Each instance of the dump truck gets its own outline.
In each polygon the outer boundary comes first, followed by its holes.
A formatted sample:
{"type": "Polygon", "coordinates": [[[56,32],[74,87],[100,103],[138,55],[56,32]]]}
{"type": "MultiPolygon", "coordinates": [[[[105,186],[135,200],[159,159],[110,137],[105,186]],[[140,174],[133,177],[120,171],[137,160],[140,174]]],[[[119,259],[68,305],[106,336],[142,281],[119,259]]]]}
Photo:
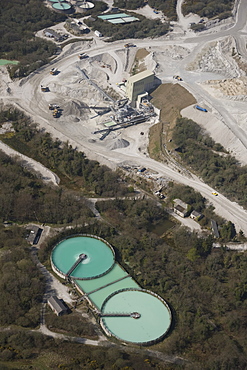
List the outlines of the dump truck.
{"type": "Polygon", "coordinates": [[[58,69],[56,68],[52,68],[50,71],[51,76],[52,75],[56,75],[58,73],[58,69]]]}
{"type": "Polygon", "coordinates": [[[60,107],[58,105],[54,104],[49,104],[49,110],[51,110],[58,109],[60,107]]]}
{"type": "Polygon", "coordinates": [[[58,109],[54,109],[53,112],[54,113],[52,113],[54,118],[58,118],[60,115],[60,111],[58,109]]]}
{"type": "Polygon", "coordinates": [[[207,109],[199,106],[197,105],[195,105],[195,108],[201,111],[206,112],[207,112],[207,109]]]}
{"type": "Polygon", "coordinates": [[[44,92],[48,92],[49,91],[49,87],[41,85],[41,91],[44,92]]]}
{"type": "Polygon", "coordinates": [[[173,78],[179,81],[183,81],[183,79],[178,75],[174,75],[173,78]]]}
{"type": "Polygon", "coordinates": [[[124,47],[127,48],[131,47],[135,47],[136,46],[132,43],[128,43],[124,44],[124,47]]]}

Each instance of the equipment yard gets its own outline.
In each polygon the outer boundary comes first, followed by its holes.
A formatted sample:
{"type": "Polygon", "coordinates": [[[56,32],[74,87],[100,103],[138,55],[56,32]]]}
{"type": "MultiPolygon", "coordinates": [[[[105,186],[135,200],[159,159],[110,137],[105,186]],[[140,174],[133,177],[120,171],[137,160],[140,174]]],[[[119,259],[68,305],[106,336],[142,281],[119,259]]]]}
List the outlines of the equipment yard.
{"type": "Polygon", "coordinates": [[[179,84],[193,95],[197,105],[205,110],[194,109],[195,103],[182,110],[182,115],[192,119],[207,130],[215,141],[220,143],[243,164],[247,164],[247,129],[246,84],[245,72],[240,67],[247,63],[246,40],[246,2],[240,1],[238,14],[230,23],[217,26],[197,34],[188,28],[188,19],[181,15],[181,8],[182,1],[178,1],[178,11],[179,19],[173,32],[156,39],[125,40],[108,43],[96,37],[91,41],[79,41],[65,46],[60,54],[53,59],[50,64],[41,68],[22,80],[11,81],[8,76],[5,67],[1,67],[1,77],[0,81],[1,103],[7,105],[11,104],[24,111],[37,123],[56,138],[66,141],[86,154],[90,159],[94,159],[113,168],[125,165],[145,166],[170,179],[191,186],[198,191],[215,206],[215,211],[235,224],[237,230],[243,230],[247,235],[247,212],[221,195],[217,197],[212,195],[212,189],[195,176],[188,176],[172,164],[160,163],[150,158],[147,151],[150,127],[159,121],[159,111],[147,102],[137,108],[129,107],[121,81],[129,78],[137,50],[145,48],[148,52],[143,55],[142,63],[148,71],[153,71],[162,84],[179,84]],[[125,47],[134,43],[135,47],[125,47]],[[233,47],[238,57],[233,55],[233,47]]]}

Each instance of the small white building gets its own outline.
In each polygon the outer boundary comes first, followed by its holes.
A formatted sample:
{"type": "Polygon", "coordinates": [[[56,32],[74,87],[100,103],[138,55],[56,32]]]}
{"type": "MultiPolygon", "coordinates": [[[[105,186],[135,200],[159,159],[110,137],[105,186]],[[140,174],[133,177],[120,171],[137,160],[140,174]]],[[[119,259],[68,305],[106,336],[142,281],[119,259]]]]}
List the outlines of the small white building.
{"type": "Polygon", "coordinates": [[[193,210],[190,215],[191,218],[197,221],[199,221],[203,216],[200,212],[193,210]]]}
{"type": "Polygon", "coordinates": [[[97,37],[103,37],[103,34],[97,30],[94,32],[97,37]]]}

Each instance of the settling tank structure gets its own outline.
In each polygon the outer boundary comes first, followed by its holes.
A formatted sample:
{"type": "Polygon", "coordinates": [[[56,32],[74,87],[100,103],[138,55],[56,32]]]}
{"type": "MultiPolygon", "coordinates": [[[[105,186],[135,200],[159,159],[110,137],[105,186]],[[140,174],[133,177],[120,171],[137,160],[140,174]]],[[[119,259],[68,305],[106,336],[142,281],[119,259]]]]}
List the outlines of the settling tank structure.
{"type": "Polygon", "coordinates": [[[168,304],[158,295],[150,291],[141,288],[134,280],[115,260],[115,255],[114,250],[108,242],[94,235],[83,234],[64,239],[53,248],[51,256],[51,263],[53,271],[62,278],[72,282],[83,296],[79,299],[86,299],[98,315],[100,324],[103,330],[108,336],[112,336],[123,342],[144,345],[149,345],[161,340],[167,333],[170,327],[172,318],[168,304]]]}

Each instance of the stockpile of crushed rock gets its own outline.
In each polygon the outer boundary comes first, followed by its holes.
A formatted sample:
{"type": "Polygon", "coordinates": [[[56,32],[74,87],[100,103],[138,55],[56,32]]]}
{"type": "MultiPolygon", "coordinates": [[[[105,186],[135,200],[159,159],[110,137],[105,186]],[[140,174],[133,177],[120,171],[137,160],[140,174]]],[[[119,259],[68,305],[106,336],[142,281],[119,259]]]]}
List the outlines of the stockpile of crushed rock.
{"type": "Polygon", "coordinates": [[[107,143],[107,148],[111,150],[114,150],[124,148],[129,146],[129,142],[128,141],[124,139],[118,139],[120,138],[113,140],[108,144],[107,143]]]}

